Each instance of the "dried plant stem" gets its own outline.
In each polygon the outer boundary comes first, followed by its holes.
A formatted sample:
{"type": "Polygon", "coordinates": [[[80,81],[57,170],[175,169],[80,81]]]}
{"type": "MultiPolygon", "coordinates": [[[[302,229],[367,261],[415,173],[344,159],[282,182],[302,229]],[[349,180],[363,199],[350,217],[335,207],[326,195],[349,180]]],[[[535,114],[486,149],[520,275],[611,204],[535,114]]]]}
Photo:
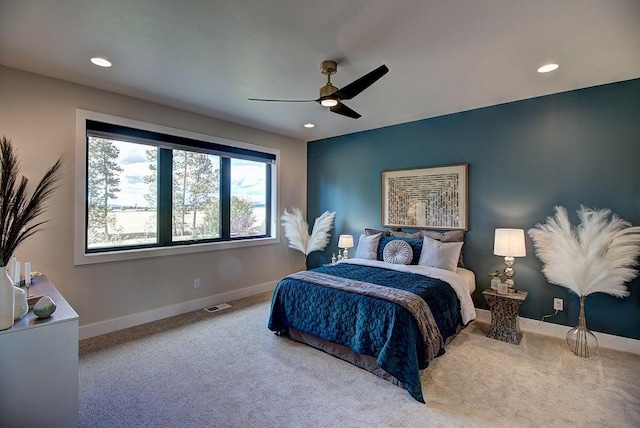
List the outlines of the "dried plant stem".
{"type": "Polygon", "coordinates": [[[589,357],[593,355],[598,346],[597,339],[586,326],[586,320],[584,306],[585,308],[585,300],[586,296],[580,296],[580,311],[577,326],[569,331],[567,335],[567,341],[572,352],[581,357],[589,357]]]}
{"type": "Polygon", "coordinates": [[[39,216],[44,213],[46,203],[58,186],[58,183],[62,176],[62,158],[58,159],[53,166],[48,169],[29,197],[30,183],[29,179],[23,176],[20,179],[20,167],[18,159],[14,151],[10,140],[3,136],[0,142],[0,266],[6,266],[19,244],[40,230],[47,220],[38,221],[39,216]]]}

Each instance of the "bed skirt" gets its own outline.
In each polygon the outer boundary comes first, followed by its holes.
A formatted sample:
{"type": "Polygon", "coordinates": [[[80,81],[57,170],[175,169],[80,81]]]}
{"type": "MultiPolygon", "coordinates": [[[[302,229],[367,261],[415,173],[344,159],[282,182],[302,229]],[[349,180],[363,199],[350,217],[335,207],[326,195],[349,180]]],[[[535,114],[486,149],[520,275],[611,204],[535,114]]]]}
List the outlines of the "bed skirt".
{"type": "Polygon", "coordinates": [[[330,342],[315,336],[303,332],[295,328],[289,327],[287,334],[292,340],[306,344],[368,371],[404,389],[403,383],[387,372],[378,365],[375,357],[360,354],[343,345],[330,342]]]}
{"type": "MultiPolygon", "coordinates": [[[[343,345],[330,342],[318,337],[303,332],[290,326],[287,331],[279,333],[286,335],[293,340],[313,347],[354,365],[398,386],[404,388],[402,382],[379,366],[376,361],[375,357],[360,354],[343,345]]],[[[465,326],[459,325],[455,335],[448,338],[445,346],[449,344],[465,326]]]]}

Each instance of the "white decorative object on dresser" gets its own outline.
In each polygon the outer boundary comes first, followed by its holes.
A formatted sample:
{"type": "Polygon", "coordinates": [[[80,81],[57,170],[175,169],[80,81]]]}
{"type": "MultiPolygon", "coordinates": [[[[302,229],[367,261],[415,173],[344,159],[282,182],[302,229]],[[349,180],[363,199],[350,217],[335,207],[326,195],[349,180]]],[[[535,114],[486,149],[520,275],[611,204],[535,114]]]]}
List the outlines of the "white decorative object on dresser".
{"type": "Polygon", "coordinates": [[[44,275],[33,280],[32,289],[34,294],[50,296],[57,304],[57,309],[49,318],[39,319],[31,311],[14,323],[13,327],[0,332],[0,403],[0,427],[33,427],[37,426],[68,427],[78,426],[78,413],[79,407],[78,390],[79,386],[78,353],[79,320],[77,314],[44,275]]]}

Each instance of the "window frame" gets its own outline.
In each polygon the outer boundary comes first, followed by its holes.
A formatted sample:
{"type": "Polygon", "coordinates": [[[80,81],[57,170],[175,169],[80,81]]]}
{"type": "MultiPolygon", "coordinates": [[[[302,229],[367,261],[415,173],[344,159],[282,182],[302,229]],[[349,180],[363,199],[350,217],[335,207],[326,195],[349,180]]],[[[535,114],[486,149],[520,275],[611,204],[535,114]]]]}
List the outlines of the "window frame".
{"type": "MultiPolygon", "coordinates": [[[[198,133],[85,110],[76,109],[75,183],[74,213],[74,264],[79,265],[192,253],[274,244],[279,243],[277,222],[279,209],[278,181],[280,156],[280,151],[277,149],[245,143],[198,133]],[[199,148],[215,147],[220,154],[225,147],[230,149],[230,153],[257,152],[273,156],[275,160],[271,163],[269,181],[271,191],[266,196],[270,202],[269,224],[267,225],[268,235],[259,237],[254,236],[221,240],[175,242],[168,246],[157,245],[125,248],[121,247],[111,247],[103,250],[87,249],[86,235],[87,225],[87,159],[87,121],[99,122],[119,127],[124,127],[142,131],[174,137],[178,140],[187,139],[208,146],[199,148]]],[[[173,147],[180,150],[180,144],[173,147]]],[[[189,145],[182,148],[188,149],[189,145]]]]}

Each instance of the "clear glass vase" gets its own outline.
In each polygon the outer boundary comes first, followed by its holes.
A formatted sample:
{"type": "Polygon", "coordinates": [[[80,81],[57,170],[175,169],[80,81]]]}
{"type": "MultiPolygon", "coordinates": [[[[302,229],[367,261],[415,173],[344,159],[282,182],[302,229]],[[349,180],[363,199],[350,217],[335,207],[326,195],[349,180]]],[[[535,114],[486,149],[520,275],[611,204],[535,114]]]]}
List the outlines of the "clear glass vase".
{"type": "Polygon", "coordinates": [[[586,296],[580,296],[580,311],[578,321],[578,325],[570,330],[569,331],[566,336],[567,343],[572,352],[581,357],[589,357],[595,354],[598,347],[598,341],[596,336],[586,327],[586,323],[584,307],[586,296]]]}

